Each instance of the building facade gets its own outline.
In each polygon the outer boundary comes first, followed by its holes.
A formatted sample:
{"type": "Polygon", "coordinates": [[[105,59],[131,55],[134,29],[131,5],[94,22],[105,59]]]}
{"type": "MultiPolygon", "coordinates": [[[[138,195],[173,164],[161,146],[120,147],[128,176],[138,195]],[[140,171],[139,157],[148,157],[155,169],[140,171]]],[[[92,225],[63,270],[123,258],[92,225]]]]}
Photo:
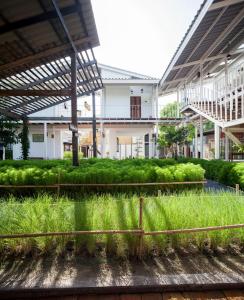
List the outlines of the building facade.
{"type": "MultiPolygon", "coordinates": [[[[96,93],[96,102],[95,106],[96,116],[95,120],[96,126],[97,157],[119,159],[132,157],[152,157],[157,156],[157,149],[156,140],[159,122],[160,122],[159,116],[158,95],[157,91],[158,79],[124,70],[104,65],[99,65],[100,72],[103,80],[104,89],[96,93]]],[[[72,133],[69,129],[71,110],[71,104],[68,100],[67,102],[57,105],[36,113],[29,116],[29,131],[30,151],[29,156],[33,159],[63,159],[71,150],[72,133]]],[[[78,98],[77,114],[78,118],[79,150],[83,157],[93,157],[93,114],[92,101],[91,97],[78,98]]],[[[21,145],[17,144],[13,146],[13,158],[18,160],[21,156],[21,145]]]]}

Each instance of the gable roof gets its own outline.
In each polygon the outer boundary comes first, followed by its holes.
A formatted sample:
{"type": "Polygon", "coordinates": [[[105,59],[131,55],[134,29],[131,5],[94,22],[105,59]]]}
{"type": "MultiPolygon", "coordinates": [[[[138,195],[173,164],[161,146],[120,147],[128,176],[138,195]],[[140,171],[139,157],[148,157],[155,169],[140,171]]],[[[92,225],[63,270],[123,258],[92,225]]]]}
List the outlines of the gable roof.
{"type": "Polygon", "coordinates": [[[152,80],[158,80],[160,79],[150,76],[141,74],[123,69],[115,67],[110,66],[103,64],[98,63],[98,67],[100,68],[100,72],[102,77],[102,79],[117,79],[115,80],[122,79],[120,80],[129,79],[133,79],[152,80]]]}

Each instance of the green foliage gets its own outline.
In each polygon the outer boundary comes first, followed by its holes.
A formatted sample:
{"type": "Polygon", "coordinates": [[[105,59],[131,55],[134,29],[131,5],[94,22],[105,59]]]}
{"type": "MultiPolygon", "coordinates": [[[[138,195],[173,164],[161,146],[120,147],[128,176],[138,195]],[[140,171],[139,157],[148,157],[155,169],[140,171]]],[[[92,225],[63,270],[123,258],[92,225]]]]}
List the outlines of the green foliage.
{"type": "Polygon", "coordinates": [[[169,118],[178,117],[177,114],[178,109],[177,106],[177,102],[175,101],[176,102],[169,103],[162,108],[160,112],[160,117],[162,118],[166,117],[169,118]]]}
{"type": "Polygon", "coordinates": [[[0,116],[0,142],[3,143],[4,147],[6,147],[9,145],[17,143],[19,138],[18,133],[17,131],[19,127],[19,123],[18,122],[13,120],[10,118],[2,116],[0,116]]]}
{"type": "MultiPolygon", "coordinates": [[[[71,160],[72,158],[72,151],[64,151],[63,159],[67,159],[71,160]]],[[[83,158],[83,153],[81,152],[78,153],[78,158],[81,159],[83,158]]]]}
{"type": "Polygon", "coordinates": [[[157,182],[180,181],[196,181],[204,179],[204,170],[199,166],[192,164],[176,164],[176,161],[172,159],[127,159],[123,160],[101,159],[81,159],[79,168],[71,166],[71,161],[67,160],[42,161],[38,160],[28,161],[8,161],[0,162],[0,184],[11,184],[15,185],[32,184],[52,184],[56,183],[60,180],[61,183],[132,183],[157,182]]]}
{"type": "MultiPolygon", "coordinates": [[[[0,199],[0,234],[70,231],[79,230],[138,229],[138,218],[139,204],[138,197],[130,197],[123,195],[113,197],[109,195],[88,197],[74,202],[65,197],[57,199],[47,195],[40,195],[34,198],[30,197],[22,198],[22,202],[12,196],[7,199],[0,199]]],[[[197,194],[185,193],[184,194],[158,197],[145,197],[143,208],[143,227],[145,231],[165,230],[226,225],[243,223],[244,197],[229,193],[201,193],[197,194]]],[[[61,252],[65,250],[67,242],[73,242],[75,250],[94,255],[99,247],[103,247],[107,254],[120,256],[135,255],[138,244],[138,237],[133,235],[84,235],[76,238],[70,236],[62,237],[45,237],[22,239],[8,239],[0,240],[0,251],[7,251],[28,253],[35,249],[44,253],[51,251],[61,252]]],[[[190,243],[196,245],[201,249],[207,239],[213,249],[218,246],[226,247],[234,240],[239,240],[240,244],[244,242],[244,229],[234,229],[228,230],[174,235],[174,237],[165,235],[153,236],[145,236],[143,240],[143,248],[146,255],[156,251],[160,253],[170,246],[177,247],[186,246],[190,243]]]]}
{"type": "Polygon", "coordinates": [[[161,148],[162,147],[168,147],[174,156],[177,157],[178,155],[178,149],[177,151],[178,146],[185,144],[187,144],[191,142],[194,136],[194,129],[193,125],[189,124],[189,125],[181,127],[171,126],[160,126],[159,137],[158,142],[161,148]]]}

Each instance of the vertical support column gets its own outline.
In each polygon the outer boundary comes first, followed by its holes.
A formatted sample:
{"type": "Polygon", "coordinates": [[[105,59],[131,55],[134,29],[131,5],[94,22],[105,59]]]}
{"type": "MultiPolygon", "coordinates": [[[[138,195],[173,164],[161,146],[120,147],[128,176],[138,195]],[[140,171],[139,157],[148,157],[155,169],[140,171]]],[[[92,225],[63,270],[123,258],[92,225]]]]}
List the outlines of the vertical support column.
{"type": "Polygon", "coordinates": [[[105,89],[106,88],[102,89],[101,100],[100,99],[101,106],[101,110],[100,127],[100,146],[101,154],[101,158],[104,158],[104,120],[105,114],[104,116],[105,109],[104,104],[105,98],[104,100],[105,93],[105,89]]]}
{"type": "Polygon", "coordinates": [[[203,65],[204,64],[200,63],[200,108],[201,110],[204,109],[203,102],[203,65]]]}
{"type": "Polygon", "coordinates": [[[204,154],[203,139],[203,118],[204,117],[200,116],[200,131],[199,129],[200,133],[200,158],[204,159],[202,158],[204,158],[204,154]]]}
{"type": "Polygon", "coordinates": [[[176,117],[179,118],[180,114],[180,96],[179,89],[177,89],[177,108],[176,117]]]}
{"type": "MultiPolygon", "coordinates": [[[[72,124],[74,128],[78,128],[77,113],[77,60],[76,53],[72,53],[71,58],[71,116],[72,124]]],[[[79,165],[78,152],[78,130],[76,133],[75,129],[73,132],[72,130],[72,148],[73,166],[77,166],[79,165]]]]}
{"type": "Polygon", "coordinates": [[[194,154],[195,158],[198,158],[198,128],[196,124],[195,129],[195,146],[194,144],[195,148],[194,150],[195,153],[194,154]]]}
{"type": "Polygon", "coordinates": [[[220,157],[220,127],[216,124],[214,125],[214,129],[215,145],[215,159],[219,159],[220,157]]]}
{"type": "Polygon", "coordinates": [[[225,133],[225,160],[228,161],[229,159],[229,139],[225,133]]]}
{"type": "Polygon", "coordinates": [[[97,151],[96,134],[96,110],[95,103],[96,105],[95,100],[95,93],[93,90],[92,95],[92,110],[93,114],[92,121],[93,140],[93,157],[97,157],[97,151]]]}
{"type": "Polygon", "coordinates": [[[227,105],[228,89],[228,81],[229,83],[228,76],[228,64],[227,57],[225,57],[225,96],[224,107],[225,117],[225,121],[227,121],[227,105]]]}
{"type": "Polygon", "coordinates": [[[44,122],[44,159],[47,159],[48,158],[47,151],[47,122],[44,122]]]}
{"type": "Polygon", "coordinates": [[[55,129],[54,125],[52,129],[53,139],[52,137],[53,145],[53,159],[57,158],[56,157],[56,148],[55,150],[56,146],[55,143],[56,145],[55,140],[56,140],[55,133],[55,129]]]}
{"type": "Polygon", "coordinates": [[[158,84],[155,89],[155,93],[156,109],[156,134],[155,138],[156,140],[155,144],[156,152],[155,150],[156,154],[156,157],[159,157],[158,141],[159,123],[159,117],[158,113],[159,115],[158,100],[158,84]]]}

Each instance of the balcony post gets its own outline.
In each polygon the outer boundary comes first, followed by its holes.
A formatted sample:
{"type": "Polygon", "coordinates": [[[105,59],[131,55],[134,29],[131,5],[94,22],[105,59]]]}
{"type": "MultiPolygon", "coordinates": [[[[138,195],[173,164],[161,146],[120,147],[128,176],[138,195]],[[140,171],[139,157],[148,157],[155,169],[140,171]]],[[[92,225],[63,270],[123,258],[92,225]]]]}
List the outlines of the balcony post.
{"type": "Polygon", "coordinates": [[[194,140],[195,144],[194,142],[194,149],[195,147],[194,151],[195,153],[194,154],[195,158],[198,158],[198,127],[196,124],[195,129],[195,142],[194,140]]]}
{"type": "Polygon", "coordinates": [[[200,129],[199,127],[200,135],[200,158],[203,159],[204,157],[204,152],[203,137],[203,118],[204,117],[200,116],[200,129]]]}

